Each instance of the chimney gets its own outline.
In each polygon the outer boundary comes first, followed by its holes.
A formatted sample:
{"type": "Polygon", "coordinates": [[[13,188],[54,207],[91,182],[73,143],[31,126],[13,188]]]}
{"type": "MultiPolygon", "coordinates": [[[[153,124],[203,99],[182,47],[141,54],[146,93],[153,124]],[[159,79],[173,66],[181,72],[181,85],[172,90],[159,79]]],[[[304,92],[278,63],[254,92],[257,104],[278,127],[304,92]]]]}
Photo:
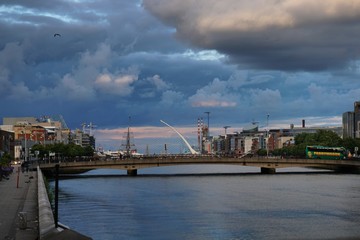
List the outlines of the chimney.
{"type": "Polygon", "coordinates": [[[303,118],[302,123],[302,128],[305,128],[305,120],[303,118]]]}

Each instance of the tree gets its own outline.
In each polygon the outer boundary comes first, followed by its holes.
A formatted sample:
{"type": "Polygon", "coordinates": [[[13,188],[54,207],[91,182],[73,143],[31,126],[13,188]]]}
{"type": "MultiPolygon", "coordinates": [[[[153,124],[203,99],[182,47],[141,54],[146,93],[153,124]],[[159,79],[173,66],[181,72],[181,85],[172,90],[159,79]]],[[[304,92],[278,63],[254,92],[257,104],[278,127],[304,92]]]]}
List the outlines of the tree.
{"type": "Polygon", "coordinates": [[[257,155],[260,156],[267,156],[267,150],[265,149],[260,149],[257,151],[257,155]]]}
{"type": "Polygon", "coordinates": [[[9,165],[11,161],[11,155],[8,153],[4,153],[0,158],[0,167],[1,167],[5,166],[4,167],[9,165]]]}
{"type": "Polygon", "coordinates": [[[295,145],[291,146],[284,147],[281,151],[274,151],[273,154],[275,155],[290,156],[305,157],[305,152],[306,146],[317,145],[321,146],[336,147],[343,146],[348,149],[354,149],[355,146],[358,146],[360,150],[360,138],[358,141],[353,139],[348,139],[344,140],[339,137],[335,132],[328,130],[319,130],[315,133],[302,133],[295,136],[295,145]]]}
{"type": "Polygon", "coordinates": [[[88,146],[84,148],[84,156],[87,156],[92,157],[94,154],[94,149],[90,146],[88,146]]]}
{"type": "Polygon", "coordinates": [[[316,143],[315,134],[311,133],[302,133],[295,136],[295,145],[303,144],[304,143],[310,145],[316,145],[316,143]]]}
{"type": "Polygon", "coordinates": [[[315,134],[315,139],[318,144],[319,145],[323,146],[336,147],[343,145],[342,140],[335,132],[328,130],[318,130],[315,134]]]}
{"type": "Polygon", "coordinates": [[[39,152],[38,156],[39,158],[43,158],[46,153],[45,147],[43,145],[39,144],[35,144],[31,149],[31,152],[34,153],[37,151],[39,152]]]}
{"type": "Polygon", "coordinates": [[[93,156],[94,152],[93,148],[89,146],[85,147],[84,148],[80,146],[73,143],[67,144],[61,143],[58,143],[54,144],[50,144],[45,146],[43,145],[38,144],[34,145],[31,150],[33,154],[35,151],[39,151],[39,155],[38,156],[39,158],[43,158],[44,156],[49,154],[49,152],[55,153],[63,157],[70,158],[85,156],[93,156]]]}

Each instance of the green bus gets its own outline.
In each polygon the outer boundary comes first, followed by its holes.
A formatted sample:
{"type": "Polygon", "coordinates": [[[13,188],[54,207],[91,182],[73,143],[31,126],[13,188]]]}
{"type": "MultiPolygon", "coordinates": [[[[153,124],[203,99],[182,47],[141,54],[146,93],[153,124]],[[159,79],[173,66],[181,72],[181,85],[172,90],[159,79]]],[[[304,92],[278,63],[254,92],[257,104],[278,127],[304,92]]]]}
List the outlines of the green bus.
{"type": "Polygon", "coordinates": [[[336,147],[316,146],[307,146],[306,149],[306,157],[310,159],[347,159],[348,153],[348,151],[343,147],[336,147]]]}

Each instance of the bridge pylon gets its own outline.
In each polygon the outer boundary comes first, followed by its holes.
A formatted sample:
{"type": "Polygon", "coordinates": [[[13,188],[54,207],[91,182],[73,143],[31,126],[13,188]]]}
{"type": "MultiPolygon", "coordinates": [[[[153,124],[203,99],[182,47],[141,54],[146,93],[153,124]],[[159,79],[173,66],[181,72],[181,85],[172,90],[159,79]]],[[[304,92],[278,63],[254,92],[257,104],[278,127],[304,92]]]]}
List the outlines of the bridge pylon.
{"type": "Polygon", "coordinates": [[[261,173],[264,174],[275,174],[276,172],[276,168],[269,168],[261,167],[261,173]]]}
{"type": "Polygon", "coordinates": [[[132,176],[136,176],[137,174],[137,169],[128,169],[127,171],[127,175],[132,176]]]}

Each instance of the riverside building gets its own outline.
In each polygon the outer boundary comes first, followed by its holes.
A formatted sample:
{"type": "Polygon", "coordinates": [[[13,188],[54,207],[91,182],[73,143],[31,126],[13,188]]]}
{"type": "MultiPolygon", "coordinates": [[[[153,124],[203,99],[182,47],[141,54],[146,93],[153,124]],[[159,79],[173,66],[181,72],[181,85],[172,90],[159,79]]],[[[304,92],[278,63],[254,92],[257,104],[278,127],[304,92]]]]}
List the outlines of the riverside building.
{"type": "Polygon", "coordinates": [[[350,111],[343,113],[342,117],[343,133],[343,138],[360,138],[360,101],[356,101],[355,103],[354,101],[354,111],[352,112],[350,111]]]}
{"type": "Polygon", "coordinates": [[[255,154],[258,150],[262,149],[267,150],[268,153],[276,149],[280,149],[286,146],[293,145],[295,142],[295,136],[302,133],[315,133],[319,130],[327,130],[332,131],[341,137],[342,137],[342,127],[305,127],[305,120],[302,120],[302,127],[295,127],[291,123],[290,128],[286,129],[279,129],[259,130],[257,125],[243,129],[243,131],[224,135],[220,135],[213,138],[213,153],[230,156],[242,156],[248,154],[255,154]]]}
{"type": "Polygon", "coordinates": [[[38,118],[32,117],[7,117],[3,118],[3,125],[0,125],[0,153],[10,153],[11,157],[16,161],[23,160],[27,160],[31,158],[30,153],[30,149],[36,144],[40,144],[45,146],[49,144],[62,143],[67,144],[72,142],[83,147],[88,146],[93,146],[95,149],[95,139],[87,134],[80,131],[82,130],[76,130],[73,134],[68,127],[64,119],[60,114],[56,116],[43,116],[38,118]]]}

